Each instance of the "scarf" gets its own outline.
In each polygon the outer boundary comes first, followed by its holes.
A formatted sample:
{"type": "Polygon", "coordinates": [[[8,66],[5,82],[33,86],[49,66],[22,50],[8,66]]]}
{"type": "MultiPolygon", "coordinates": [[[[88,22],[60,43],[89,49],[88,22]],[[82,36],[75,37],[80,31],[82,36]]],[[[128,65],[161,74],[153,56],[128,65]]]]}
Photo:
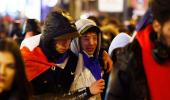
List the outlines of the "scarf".
{"type": "Polygon", "coordinates": [[[81,52],[83,56],[84,64],[85,67],[89,69],[92,74],[95,78],[97,80],[101,79],[101,71],[99,62],[97,58],[98,57],[93,56],[95,57],[88,57],[88,56],[85,52],[81,52]]]}
{"type": "Polygon", "coordinates": [[[55,63],[58,64],[60,64],[64,62],[67,57],[68,59],[69,54],[67,50],[65,53],[60,55],[60,58],[57,59],[55,63]]]}

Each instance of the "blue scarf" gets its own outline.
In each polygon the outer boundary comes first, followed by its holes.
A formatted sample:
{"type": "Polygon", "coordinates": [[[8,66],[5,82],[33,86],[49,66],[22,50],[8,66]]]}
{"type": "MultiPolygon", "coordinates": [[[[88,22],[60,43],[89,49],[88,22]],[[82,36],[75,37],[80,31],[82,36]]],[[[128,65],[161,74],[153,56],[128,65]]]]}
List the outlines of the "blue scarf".
{"type": "Polygon", "coordinates": [[[60,64],[64,62],[65,60],[69,55],[68,51],[63,54],[61,56],[55,63],[58,64],[60,64]]]}
{"type": "Polygon", "coordinates": [[[90,70],[92,74],[95,78],[97,80],[101,79],[101,71],[99,62],[97,58],[98,57],[88,57],[87,54],[86,54],[83,52],[81,52],[83,56],[84,64],[84,66],[90,70]]]}

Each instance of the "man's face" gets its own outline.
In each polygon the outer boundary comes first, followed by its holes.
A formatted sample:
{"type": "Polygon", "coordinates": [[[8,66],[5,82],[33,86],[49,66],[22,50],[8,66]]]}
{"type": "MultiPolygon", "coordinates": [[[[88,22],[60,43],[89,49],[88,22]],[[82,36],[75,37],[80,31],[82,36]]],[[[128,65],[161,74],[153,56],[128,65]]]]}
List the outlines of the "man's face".
{"type": "Polygon", "coordinates": [[[97,34],[94,32],[89,32],[85,34],[80,37],[80,43],[83,50],[89,55],[93,55],[97,46],[97,34]]]}
{"type": "Polygon", "coordinates": [[[158,35],[158,39],[164,44],[168,47],[170,47],[170,20],[169,20],[162,25],[156,20],[155,19],[153,23],[153,27],[155,31],[155,33],[156,31],[158,35]]]}
{"type": "Polygon", "coordinates": [[[59,39],[57,40],[56,41],[56,45],[55,43],[56,50],[57,52],[62,54],[66,52],[69,48],[70,47],[71,39],[59,39]]]}
{"type": "Polygon", "coordinates": [[[165,38],[165,43],[169,48],[170,46],[170,20],[166,22],[165,23],[162,28],[162,33],[164,40],[165,38]]]}

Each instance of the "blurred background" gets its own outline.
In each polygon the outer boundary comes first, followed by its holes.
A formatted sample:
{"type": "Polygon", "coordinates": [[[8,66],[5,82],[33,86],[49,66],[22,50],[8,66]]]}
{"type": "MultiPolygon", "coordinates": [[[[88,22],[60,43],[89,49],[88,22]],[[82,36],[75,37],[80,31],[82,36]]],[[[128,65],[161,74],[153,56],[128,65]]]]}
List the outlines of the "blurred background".
{"type": "MultiPolygon", "coordinates": [[[[8,36],[12,36],[14,39],[20,37],[21,35],[23,40],[23,34],[25,37],[25,29],[24,24],[27,19],[33,19],[37,21],[39,27],[43,26],[43,23],[47,15],[51,10],[59,8],[68,11],[75,20],[79,19],[80,18],[88,18],[94,20],[101,29],[103,32],[102,36],[103,40],[107,40],[102,42],[102,45],[107,48],[110,42],[118,33],[123,32],[124,32],[130,35],[133,33],[136,24],[143,14],[145,13],[149,6],[151,0],[0,0],[0,23],[1,21],[0,28],[0,32],[2,36],[0,36],[1,38],[5,35],[1,33],[3,32],[7,33],[8,36]]],[[[33,23],[30,20],[31,24],[33,23]]]]}
{"type": "Polygon", "coordinates": [[[142,16],[148,7],[149,3],[150,0],[0,0],[0,16],[2,17],[4,16],[9,17],[9,15],[12,19],[29,18],[34,18],[40,21],[43,21],[49,11],[54,7],[59,7],[68,11],[69,11],[72,16],[77,19],[77,18],[82,17],[80,18],[85,18],[91,15],[100,16],[108,16],[113,15],[118,18],[122,21],[129,19],[132,17],[142,16]]]}

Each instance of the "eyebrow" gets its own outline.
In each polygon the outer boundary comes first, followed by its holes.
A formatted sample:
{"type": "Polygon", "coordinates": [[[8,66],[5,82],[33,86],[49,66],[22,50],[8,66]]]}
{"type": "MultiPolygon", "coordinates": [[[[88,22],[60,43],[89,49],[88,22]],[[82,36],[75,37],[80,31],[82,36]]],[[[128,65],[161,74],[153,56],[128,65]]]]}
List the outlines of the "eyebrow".
{"type": "Polygon", "coordinates": [[[90,36],[88,37],[93,36],[98,36],[95,34],[91,34],[93,35],[81,35],[83,36],[87,36],[85,37],[90,36]]]}
{"type": "MultiPolygon", "coordinates": [[[[4,62],[7,64],[15,64],[15,62],[4,62]]],[[[0,60],[0,65],[2,63],[0,60]]]]}
{"type": "Polygon", "coordinates": [[[6,65],[10,66],[15,67],[15,63],[9,63],[6,65]]]}

